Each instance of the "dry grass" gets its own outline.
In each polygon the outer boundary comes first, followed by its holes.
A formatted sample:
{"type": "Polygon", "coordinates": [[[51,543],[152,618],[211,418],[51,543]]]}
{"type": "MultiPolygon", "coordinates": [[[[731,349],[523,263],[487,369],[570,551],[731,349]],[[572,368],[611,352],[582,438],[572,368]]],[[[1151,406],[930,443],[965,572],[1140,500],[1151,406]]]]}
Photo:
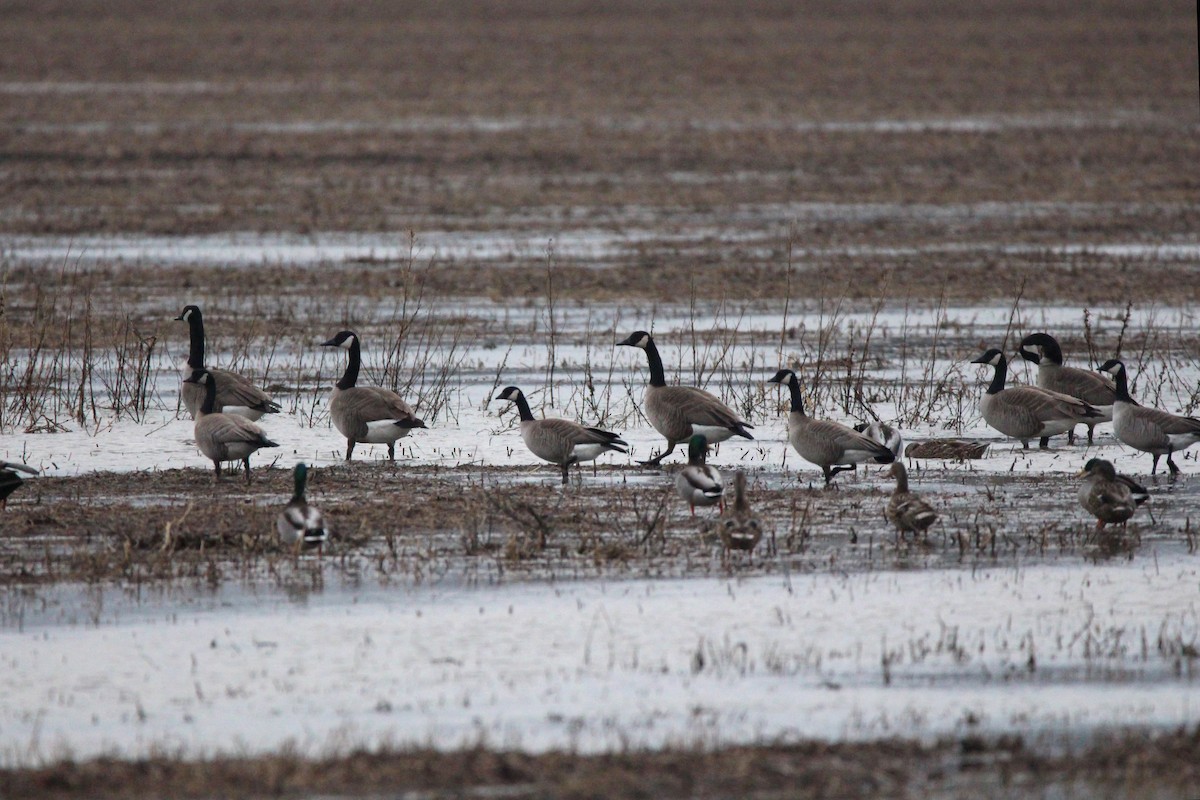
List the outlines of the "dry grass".
{"type": "Polygon", "coordinates": [[[561,753],[530,755],[481,747],[458,752],[408,751],[359,752],[313,760],[286,753],[268,757],[180,761],[167,756],[132,763],[102,759],[80,763],[66,762],[51,768],[0,772],[0,794],[7,797],[136,799],[168,796],[182,798],[269,798],[418,796],[438,799],[486,796],[521,798],[705,798],[709,797],[872,798],[988,797],[993,798],[1173,798],[1190,796],[1200,776],[1200,733],[1183,731],[1154,736],[1131,733],[1102,737],[1094,744],[1067,752],[1050,752],[1016,738],[989,741],[973,737],[926,746],[904,741],[857,744],[810,744],[633,752],[595,756],[561,753]]]}

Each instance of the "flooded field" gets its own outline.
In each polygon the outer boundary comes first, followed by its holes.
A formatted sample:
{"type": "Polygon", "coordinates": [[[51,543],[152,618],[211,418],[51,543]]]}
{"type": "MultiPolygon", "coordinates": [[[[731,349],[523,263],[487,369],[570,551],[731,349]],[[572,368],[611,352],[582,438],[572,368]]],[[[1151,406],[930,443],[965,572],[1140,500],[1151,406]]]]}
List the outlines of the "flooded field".
{"type": "Polygon", "coordinates": [[[0,84],[0,458],[37,468],[0,516],[0,796],[204,797],[571,796],[1188,797],[1200,775],[1200,446],[1176,453],[1177,477],[1098,426],[1095,439],[1028,449],[985,424],[977,407],[993,370],[969,362],[993,346],[1010,357],[1009,381],[1032,384],[1036,372],[1015,351],[1027,333],[1051,332],[1072,367],[1124,359],[1138,403],[1184,415],[1200,412],[1200,110],[1196,106],[1195,8],[1182,3],[972,8],[700,3],[697,8],[514,4],[499,21],[474,4],[342,9],[301,2],[281,16],[250,5],[227,17],[196,9],[186,27],[140,6],[122,17],[73,1],[50,14],[15,8],[0,24],[9,57],[0,84]],[[723,441],[708,458],[729,480],[742,469],[766,535],[753,553],[724,554],[712,528],[717,508],[689,509],[674,489],[683,447],[657,467],[641,466],[667,444],[646,418],[647,356],[617,343],[639,329],[654,333],[668,382],[707,388],[751,424],[754,438],[723,441]],[[895,481],[876,463],[825,481],[787,442],[788,391],[768,381],[781,366],[797,371],[808,413],[847,424],[887,421],[912,445],[951,437],[988,447],[982,459],[902,458],[938,518],[925,537],[899,537],[883,515],[895,481]],[[251,456],[255,480],[213,476],[181,398],[189,303],[204,310],[208,364],[245,373],[282,407],[258,422],[276,444],[251,456]],[[347,351],[319,346],[345,328],[362,337],[362,383],[396,389],[428,425],[399,440],[394,464],[381,444],[358,444],[350,464],[328,408],[347,351]],[[537,416],[558,416],[617,432],[629,448],[572,470],[569,484],[523,445],[516,411],[494,397],[509,384],[522,388],[537,416]],[[1130,523],[1101,530],[1076,497],[1090,458],[1107,459],[1150,491],[1130,523]],[[274,531],[298,460],[312,465],[308,493],[334,531],[322,553],[292,554],[274,531]],[[244,30],[262,31],[276,47],[249,46],[244,30]]]}

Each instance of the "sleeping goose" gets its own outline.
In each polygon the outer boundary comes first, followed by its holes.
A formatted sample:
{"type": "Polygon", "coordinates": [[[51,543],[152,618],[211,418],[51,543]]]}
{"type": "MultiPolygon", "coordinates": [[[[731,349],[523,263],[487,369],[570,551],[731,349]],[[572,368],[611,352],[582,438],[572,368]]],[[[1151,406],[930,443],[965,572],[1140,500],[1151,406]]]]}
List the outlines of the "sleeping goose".
{"type": "Polygon", "coordinates": [[[710,506],[723,503],[724,489],[722,476],[717,468],[706,464],[707,441],[703,435],[698,434],[689,438],[689,460],[687,465],[677,473],[675,481],[677,492],[689,505],[693,517],[697,506],[710,506]]]}
{"type": "Polygon", "coordinates": [[[1135,489],[1140,491],[1142,498],[1148,497],[1144,489],[1124,476],[1119,476],[1110,461],[1094,458],[1088,461],[1078,477],[1086,478],[1078,494],[1079,501],[1083,508],[1096,517],[1098,529],[1102,529],[1106,523],[1123,524],[1131,518],[1140,504],[1135,489]]]}
{"type": "Polygon", "coordinates": [[[562,474],[562,484],[567,486],[570,465],[596,459],[602,453],[608,451],[626,453],[628,445],[617,434],[597,428],[590,428],[566,419],[554,418],[537,419],[533,415],[528,402],[520,389],[515,386],[508,386],[494,399],[507,401],[516,405],[519,411],[521,436],[529,450],[539,458],[559,466],[562,474]]]}
{"type": "Polygon", "coordinates": [[[899,430],[890,425],[879,420],[868,423],[859,423],[853,426],[856,431],[887,447],[895,457],[900,457],[903,447],[903,439],[899,430]]]}
{"type": "Polygon", "coordinates": [[[318,548],[319,554],[329,534],[321,511],[306,502],[305,491],[308,466],[302,462],[297,464],[294,470],[294,492],[291,499],[277,518],[277,529],[283,542],[292,547],[297,554],[303,549],[318,548]]]}
{"type": "Polygon", "coordinates": [[[186,382],[198,384],[204,389],[205,394],[194,424],[194,433],[196,444],[204,455],[213,461],[217,480],[221,478],[221,462],[232,461],[243,461],[247,483],[251,478],[249,456],[261,447],[280,447],[277,443],[268,439],[261,428],[242,416],[214,411],[217,391],[216,384],[210,372],[202,369],[195,372],[186,382]]]}
{"type": "MultiPolygon", "coordinates": [[[[217,384],[216,412],[237,414],[253,421],[257,420],[265,414],[280,412],[280,405],[242,375],[227,370],[207,369],[217,384]]],[[[185,407],[194,420],[204,397],[204,390],[200,385],[187,380],[196,370],[205,369],[205,335],[202,313],[197,305],[187,305],[176,320],[188,322],[190,335],[190,345],[189,356],[183,370],[184,381],[181,391],[181,397],[185,407]]]]}
{"type": "Polygon", "coordinates": [[[992,348],[970,362],[978,364],[986,364],[994,367],[993,380],[979,402],[979,409],[984,419],[991,427],[1008,436],[1020,440],[1026,450],[1031,439],[1039,439],[1039,448],[1047,448],[1050,436],[1065,433],[1078,424],[1100,419],[1102,413],[1083,400],[1066,395],[1026,386],[1006,388],[1007,360],[1001,351],[992,348]]]}
{"type": "Polygon", "coordinates": [[[1153,455],[1152,475],[1156,473],[1158,463],[1161,456],[1166,455],[1168,467],[1172,475],[1181,472],[1171,457],[1173,452],[1183,450],[1200,441],[1200,418],[1176,415],[1165,411],[1143,407],[1137,404],[1129,394],[1126,368],[1120,360],[1111,359],[1098,369],[1111,375],[1115,378],[1116,394],[1113,410],[1114,434],[1119,441],[1133,448],[1153,455]]]}
{"type": "Polygon", "coordinates": [[[768,382],[787,385],[790,391],[791,405],[788,420],[789,442],[803,459],[821,467],[827,486],[838,472],[858,469],[856,464],[872,460],[880,464],[893,463],[895,455],[889,447],[837,422],[814,419],[805,414],[798,377],[792,370],[780,369],[768,382]]]}
{"type": "Polygon", "coordinates": [[[353,331],[343,330],[330,340],[322,343],[322,347],[339,347],[348,350],[348,362],[342,378],[336,383],[330,404],[330,414],[335,426],[347,439],[346,461],[350,461],[356,443],[386,443],[389,460],[395,461],[395,441],[407,435],[415,428],[427,428],[426,424],[414,414],[413,409],[396,392],[380,387],[356,386],[361,364],[361,352],[359,338],[353,331]]]}
{"type": "Polygon", "coordinates": [[[689,440],[691,436],[699,434],[704,436],[708,444],[715,444],[736,435],[752,441],[753,437],[747,430],[754,427],[743,420],[717,397],[699,388],[683,386],[667,386],[662,361],[651,335],[644,331],[637,331],[616,345],[638,347],[645,351],[649,362],[650,382],[645,394],[644,411],[653,427],[667,439],[669,447],[657,457],[640,463],[644,465],[656,465],[672,452],[678,444],[689,440]]]}
{"type": "Polygon", "coordinates": [[[746,497],[746,477],[744,471],[738,470],[734,477],[735,500],[732,511],[721,519],[719,525],[719,533],[726,554],[732,550],[752,551],[762,538],[762,527],[761,523],[750,507],[746,497]]]}
{"type": "MultiPolygon", "coordinates": [[[[1038,365],[1036,383],[1038,388],[1074,397],[1086,402],[1100,412],[1100,416],[1084,423],[1087,427],[1089,444],[1093,442],[1095,425],[1112,421],[1115,386],[1108,377],[1089,370],[1063,366],[1062,349],[1053,337],[1045,333],[1034,333],[1022,339],[1018,352],[1022,358],[1038,365]],[[1026,349],[1031,346],[1037,347],[1040,353],[1026,349]]],[[[1068,431],[1068,443],[1074,443],[1074,428],[1068,431]]]]}
{"type": "Polygon", "coordinates": [[[937,515],[929,503],[915,493],[909,490],[907,470],[902,462],[896,461],[891,466],[890,473],[896,480],[896,486],[885,508],[885,516],[897,529],[902,536],[906,532],[922,534],[936,521],[937,515]]]}
{"type": "Polygon", "coordinates": [[[19,473],[34,475],[38,474],[38,470],[21,463],[17,463],[0,460],[0,509],[6,508],[7,498],[17,490],[24,482],[19,473]]]}

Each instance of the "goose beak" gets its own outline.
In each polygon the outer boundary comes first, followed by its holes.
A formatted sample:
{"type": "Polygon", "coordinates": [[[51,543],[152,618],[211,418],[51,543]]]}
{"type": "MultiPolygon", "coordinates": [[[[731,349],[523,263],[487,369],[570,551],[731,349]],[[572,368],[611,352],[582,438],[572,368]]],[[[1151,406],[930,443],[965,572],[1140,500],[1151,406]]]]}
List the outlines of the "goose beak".
{"type": "Polygon", "coordinates": [[[331,339],[320,344],[320,346],[325,347],[337,347],[338,345],[336,341],[331,339]]]}
{"type": "Polygon", "coordinates": [[[185,317],[182,314],[173,319],[175,320],[173,321],[186,321],[185,317]]]}
{"type": "Polygon", "coordinates": [[[635,346],[634,338],[631,334],[631,336],[625,339],[616,343],[616,346],[635,346]]]}
{"type": "Polygon", "coordinates": [[[978,364],[989,364],[990,360],[983,355],[971,360],[969,363],[978,364]]]}

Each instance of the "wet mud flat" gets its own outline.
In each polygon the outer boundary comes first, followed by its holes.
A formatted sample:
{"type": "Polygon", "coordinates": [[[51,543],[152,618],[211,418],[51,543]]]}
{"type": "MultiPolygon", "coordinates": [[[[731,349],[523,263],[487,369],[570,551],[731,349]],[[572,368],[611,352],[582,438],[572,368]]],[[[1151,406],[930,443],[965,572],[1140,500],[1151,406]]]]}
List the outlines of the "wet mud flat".
{"type": "Polygon", "coordinates": [[[949,9],[918,1],[905,4],[506,4],[443,3],[399,14],[388,5],[191,8],[185,14],[126,2],[12,8],[0,22],[6,69],[0,85],[0,349],[4,363],[0,458],[28,458],[42,470],[0,515],[1,657],[9,682],[0,694],[0,794],[15,796],[385,796],[400,784],[432,796],[905,796],[1190,797],[1196,781],[1196,451],[1172,482],[1111,440],[1026,455],[995,439],[972,410],[983,383],[964,361],[1025,331],[1053,330],[1076,366],[1125,355],[1144,403],[1192,414],[1198,405],[1200,266],[1194,3],[1040,3],[949,9]],[[523,451],[511,420],[488,405],[498,380],[527,386],[540,410],[623,429],[641,459],[663,444],[637,412],[645,364],[611,353],[613,341],[642,326],[670,345],[671,380],[705,384],[755,420],[758,441],[721,447],[716,463],[749,471],[753,500],[772,532],[752,557],[726,560],[669,488],[671,474],[605,461],[567,488],[523,451]],[[924,542],[899,542],[881,517],[890,481],[866,469],[825,491],[782,441],[782,403],[758,382],[782,363],[804,373],[811,406],[832,419],[903,419],[906,436],[990,438],[993,449],[981,463],[909,465],[943,518],[924,542]],[[177,362],[187,337],[173,318],[187,301],[206,308],[213,361],[250,372],[286,406],[267,426],[291,448],[255,464],[255,483],[213,482],[177,414],[177,362]],[[344,466],[323,405],[342,362],[314,353],[314,343],[349,325],[369,339],[368,375],[414,399],[435,424],[390,467],[369,450],[344,466]],[[1074,471],[1096,454],[1148,484],[1154,498],[1126,529],[1097,533],[1076,502],[1074,471]],[[324,556],[285,552],[272,531],[299,458],[316,464],[310,495],[336,522],[324,556]],[[263,720],[241,754],[227,732],[263,720]],[[331,667],[314,676],[312,651],[331,667]]]}

